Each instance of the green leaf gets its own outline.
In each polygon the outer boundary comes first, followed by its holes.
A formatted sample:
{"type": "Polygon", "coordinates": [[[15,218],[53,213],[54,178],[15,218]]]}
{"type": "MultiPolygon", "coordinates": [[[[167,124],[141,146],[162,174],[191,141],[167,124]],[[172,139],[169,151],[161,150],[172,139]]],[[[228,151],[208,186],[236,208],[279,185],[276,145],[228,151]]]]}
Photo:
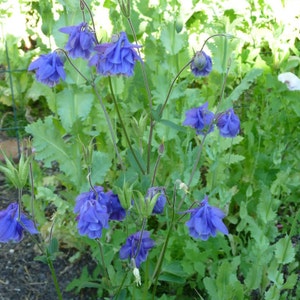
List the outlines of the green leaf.
{"type": "Polygon", "coordinates": [[[159,275],[159,280],[164,281],[176,283],[181,284],[183,284],[185,281],[186,274],[185,273],[183,270],[181,263],[177,261],[175,261],[167,265],[163,266],[161,273],[160,277],[159,275]]]}
{"type": "Polygon", "coordinates": [[[282,289],[292,289],[294,288],[298,281],[298,275],[294,273],[290,275],[289,276],[284,284],[283,283],[282,289]]]}
{"type": "Polygon", "coordinates": [[[226,101],[230,102],[237,101],[244,91],[248,90],[251,85],[255,80],[258,77],[262,74],[263,70],[261,69],[251,69],[242,80],[240,84],[237,86],[226,100],[226,101]]]}
{"type": "Polygon", "coordinates": [[[58,245],[58,240],[56,238],[52,238],[50,241],[49,245],[48,246],[48,251],[51,257],[52,256],[56,256],[54,255],[58,252],[59,246],[58,248],[59,243],[58,245]]]}
{"type": "Polygon", "coordinates": [[[91,110],[92,105],[94,96],[93,94],[82,92],[76,91],[72,91],[68,89],[64,89],[64,90],[57,94],[57,107],[59,116],[60,116],[63,127],[68,131],[70,130],[75,121],[79,119],[84,121],[88,116],[91,110]]]}
{"type": "Polygon", "coordinates": [[[47,117],[43,122],[40,120],[27,126],[25,130],[33,136],[33,146],[35,150],[35,158],[44,162],[46,167],[51,167],[51,162],[56,161],[60,164],[60,169],[68,175],[71,181],[78,185],[80,180],[82,170],[80,162],[81,162],[81,157],[78,151],[78,147],[71,143],[67,144],[63,139],[60,130],[59,126],[51,116],[47,117]]]}
{"type": "Polygon", "coordinates": [[[187,41],[187,35],[185,34],[177,34],[175,26],[175,23],[169,23],[164,26],[163,27],[161,34],[161,39],[162,43],[165,48],[171,55],[175,55],[176,54],[185,47],[186,47],[187,41]]]}
{"type": "Polygon", "coordinates": [[[111,154],[101,152],[97,151],[93,151],[92,158],[92,166],[91,179],[93,184],[95,185],[96,183],[101,184],[104,182],[105,177],[111,166],[112,162],[112,158],[111,154]]]}
{"type": "Polygon", "coordinates": [[[186,129],[183,127],[169,120],[162,119],[161,118],[160,123],[173,129],[177,131],[186,132],[186,129]]]}
{"type": "Polygon", "coordinates": [[[217,289],[216,285],[215,280],[209,277],[205,277],[203,280],[204,285],[207,291],[210,296],[210,299],[214,299],[217,300],[219,299],[217,291],[217,289]]]}
{"type": "Polygon", "coordinates": [[[280,239],[275,245],[275,256],[278,262],[282,264],[287,264],[292,262],[295,258],[295,250],[289,237],[287,236],[285,237],[280,239]]]}
{"type": "Polygon", "coordinates": [[[223,158],[224,162],[229,165],[230,164],[234,164],[244,160],[246,158],[242,155],[229,153],[226,153],[223,158]]]}

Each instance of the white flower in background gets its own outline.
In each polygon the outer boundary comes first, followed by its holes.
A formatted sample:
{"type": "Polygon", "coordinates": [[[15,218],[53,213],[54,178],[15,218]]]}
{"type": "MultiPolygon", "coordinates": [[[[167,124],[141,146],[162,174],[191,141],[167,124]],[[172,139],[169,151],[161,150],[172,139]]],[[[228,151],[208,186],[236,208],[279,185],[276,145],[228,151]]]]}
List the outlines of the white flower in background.
{"type": "Polygon", "coordinates": [[[281,82],[286,84],[288,89],[293,91],[296,90],[300,90],[300,79],[294,74],[290,72],[286,72],[278,75],[278,80],[281,82]]]}

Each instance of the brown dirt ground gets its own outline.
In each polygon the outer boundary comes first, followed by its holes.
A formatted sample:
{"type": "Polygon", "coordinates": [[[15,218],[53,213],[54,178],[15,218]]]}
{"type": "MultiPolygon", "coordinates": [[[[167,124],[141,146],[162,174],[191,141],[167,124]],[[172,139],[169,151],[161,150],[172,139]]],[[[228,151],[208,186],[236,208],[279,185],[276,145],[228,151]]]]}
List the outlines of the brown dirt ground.
{"type": "MultiPolygon", "coordinates": [[[[58,299],[52,279],[50,271],[47,265],[34,259],[38,254],[29,236],[25,233],[24,239],[19,243],[10,242],[5,244],[0,242],[0,300],[12,300],[16,299],[25,300],[35,300],[42,299],[53,300],[58,299]]],[[[97,298],[93,289],[83,290],[79,296],[71,292],[66,292],[65,289],[70,282],[75,278],[80,276],[82,268],[86,265],[93,270],[95,264],[89,255],[82,255],[78,261],[71,263],[68,259],[74,255],[74,250],[70,249],[60,249],[61,255],[54,261],[54,265],[57,275],[60,287],[63,294],[63,299],[85,300],[97,298]]],[[[11,201],[15,201],[17,192],[8,185],[0,172],[0,210],[5,209],[11,201]]]]}

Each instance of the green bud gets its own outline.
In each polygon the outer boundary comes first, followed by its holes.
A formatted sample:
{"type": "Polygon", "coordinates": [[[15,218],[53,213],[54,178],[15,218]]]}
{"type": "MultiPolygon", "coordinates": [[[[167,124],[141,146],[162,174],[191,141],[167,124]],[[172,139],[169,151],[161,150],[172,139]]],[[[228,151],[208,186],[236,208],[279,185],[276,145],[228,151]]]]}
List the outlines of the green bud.
{"type": "Polygon", "coordinates": [[[133,191],[133,184],[131,185],[124,181],[123,186],[121,187],[116,186],[115,185],[114,190],[118,196],[119,199],[122,206],[125,210],[128,210],[131,206],[133,191]]]}
{"type": "Polygon", "coordinates": [[[182,31],[183,27],[183,21],[181,16],[180,16],[176,19],[175,24],[175,29],[177,33],[180,33],[182,31]]]}
{"type": "Polygon", "coordinates": [[[160,196],[160,193],[158,193],[154,196],[151,198],[149,197],[145,198],[145,196],[139,191],[135,191],[137,197],[135,197],[135,200],[136,206],[141,217],[143,218],[147,218],[152,215],[152,212],[155,205],[159,196],[160,196]]]}
{"type": "Polygon", "coordinates": [[[0,171],[4,173],[4,174],[12,183],[17,189],[21,189],[26,185],[28,177],[29,171],[29,169],[30,157],[25,160],[22,152],[19,162],[18,167],[8,159],[4,152],[2,153],[6,163],[6,167],[4,166],[0,166],[0,171]]]}
{"type": "Polygon", "coordinates": [[[120,7],[121,11],[126,18],[129,18],[130,16],[130,0],[118,0],[120,7]]]}

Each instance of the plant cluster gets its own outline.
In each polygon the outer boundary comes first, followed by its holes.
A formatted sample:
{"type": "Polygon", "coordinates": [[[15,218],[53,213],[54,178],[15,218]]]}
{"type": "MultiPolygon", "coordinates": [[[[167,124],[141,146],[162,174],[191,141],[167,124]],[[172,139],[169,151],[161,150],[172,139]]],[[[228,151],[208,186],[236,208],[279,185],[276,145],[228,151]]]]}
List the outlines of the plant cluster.
{"type": "MultiPolygon", "coordinates": [[[[0,168],[19,190],[19,200],[0,212],[0,242],[21,241],[24,230],[31,234],[43,253],[39,259],[49,264],[58,295],[62,299],[53,264],[58,247],[56,240],[82,251],[89,251],[99,265],[92,275],[84,272],[68,286],[78,291],[86,287],[94,287],[100,299],[180,299],[193,297],[217,299],[251,299],[257,294],[265,299],[279,299],[283,297],[299,295],[296,254],[299,245],[295,239],[300,211],[296,204],[299,163],[289,154],[292,150],[299,156],[299,146],[287,139],[276,142],[277,135],[284,137],[287,131],[293,138],[298,133],[294,125],[300,114],[299,105],[290,94],[289,107],[273,101],[281,93],[293,93],[297,93],[297,79],[285,72],[273,81],[264,73],[269,57],[261,52],[250,65],[253,57],[231,32],[239,18],[233,10],[226,10],[224,27],[216,25],[196,50],[186,48],[186,43],[205,15],[194,13],[185,23],[188,30],[184,30],[179,19],[174,22],[168,21],[168,11],[164,15],[166,20],[147,2],[123,0],[106,2],[116,33],[108,40],[109,33],[97,29],[93,9],[97,10],[97,3],[80,0],[74,8],[74,18],[59,19],[58,26],[64,19],[64,24],[57,30],[61,36],[66,36],[65,46],[34,57],[27,69],[36,76],[29,94],[45,98],[51,114],[28,125],[25,130],[32,138],[32,152],[27,158],[22,155],[18,168],[6,158],[6,165],[0,168]],[[260,88],[270,89],[274,83],[278,88],[265,97],[266,104],[259,104],[263,111],[257,111],[257,104],[252,98],[259,99],[262,91],[255,87],[250,88],[255,81],[260,88]],[[287,116],[292,116],[287,125],[278,134],[272,133],[274,122],[288,121],[287,116]],[[51,205],[56,208],[51,221],[46,219],[45,210],[51,205]],[[31,196],[22,195],[30,175],[31,196]],[[32,212],[33,221],[23,213],[23,205],[32,212]],[[46,168],[54,170],[54,163],[57,169],[48,177],[42,172],[46,168]],[[50,237],[49,247],[39,242],[50,237]],[[280,224],[289,224],[280,235],[280,224]],[[234,52],[239,50],[242,54],[235,57],[234,52]],[[280,214],[280,210],[287,212],[291,216],[280,214]],[[271,152],[272,167],[268,166],[271,152]],[[288,177],[292,178],[288,185],[285,181],[288,177]],[[290,92],[279,81],[287,84],[290,92]],[[275,112],[281,121],[274,119],[275,112]]],[[[180,5],[180,1],[162,1],[162,7],[175,11],[180,5]]],[[[43,23],[53,30],[54,23],[43,23]]],[[[254,23],[253,16],[243,22],[254,23]]],[[[61,11],[61,16],[69,14],[61,11]]]]}

